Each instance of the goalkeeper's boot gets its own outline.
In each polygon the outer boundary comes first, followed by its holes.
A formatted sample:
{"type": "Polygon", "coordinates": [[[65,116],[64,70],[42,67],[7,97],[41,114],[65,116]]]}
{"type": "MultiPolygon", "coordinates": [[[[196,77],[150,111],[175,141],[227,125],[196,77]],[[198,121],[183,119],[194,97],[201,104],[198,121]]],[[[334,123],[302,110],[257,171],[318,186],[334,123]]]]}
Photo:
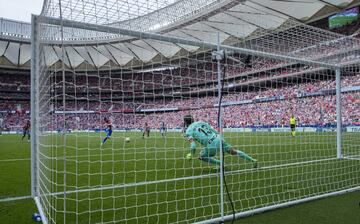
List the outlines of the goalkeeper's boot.
{"type": "Polygon", "coordinates": [[[252,162],[253,164],[253,168],[258,168],[258,162],[255,158],[252,162]]]}
{"type": "Polygon", "coordinates": [[[220,170],[220,166],[212,166],[210,170],[212,171],[210,172],[216,173],[220,173],[221,169],[220,170]]]}

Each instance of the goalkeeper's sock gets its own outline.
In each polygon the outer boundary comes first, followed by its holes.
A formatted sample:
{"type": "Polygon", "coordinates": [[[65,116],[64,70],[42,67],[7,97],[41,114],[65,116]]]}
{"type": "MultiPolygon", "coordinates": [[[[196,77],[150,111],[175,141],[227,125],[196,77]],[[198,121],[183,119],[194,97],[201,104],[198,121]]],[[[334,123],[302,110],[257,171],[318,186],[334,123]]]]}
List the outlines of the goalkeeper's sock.
{"type": "Polygon", "coordinates": [[[220,165],[220,160],[215,159],[211,157],[200,157],[199,159],[205,162],[206,162],[216,165],[220,165]]]}
{"type": "Polygon", "coordinates": [[[258,161],[252,158],[252,157],[241,151],[236,150],[237,154],[237,156],[242,158],[246,160],[247,161],[255,162],[258,161]]]}

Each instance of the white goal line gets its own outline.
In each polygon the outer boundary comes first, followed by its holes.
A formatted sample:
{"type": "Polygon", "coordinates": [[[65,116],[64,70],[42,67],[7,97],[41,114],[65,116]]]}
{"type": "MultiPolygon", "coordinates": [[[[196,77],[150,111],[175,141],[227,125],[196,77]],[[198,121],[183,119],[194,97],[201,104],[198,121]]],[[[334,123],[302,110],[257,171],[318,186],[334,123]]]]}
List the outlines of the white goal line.
{"type": "Polygon", "coordinates": [[[354,155],[350,156],[344,156],[341,158],[345,159],[354,160],[359,160],[360,162],[360,155],[354,155]]]}

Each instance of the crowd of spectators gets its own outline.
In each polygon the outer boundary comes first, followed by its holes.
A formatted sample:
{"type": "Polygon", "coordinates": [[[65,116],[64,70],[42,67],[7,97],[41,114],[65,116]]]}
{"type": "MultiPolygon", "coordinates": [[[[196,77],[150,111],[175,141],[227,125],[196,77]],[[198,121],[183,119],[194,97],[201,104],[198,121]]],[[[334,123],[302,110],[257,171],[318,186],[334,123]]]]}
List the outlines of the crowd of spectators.
{"type": "MultiPolygon", "coordinates": [[[[228,106],[223,108],[223,115],[222,115],[224,127],[243,127],[266,126],[275,126],[280,127],[288,125],[289,118],[293,114],[297,117],[299,125],[304,126],[312,126],[316,125],[321,126],[331,125],[336,123],[336,100],[334,95],[329,95],[325,96],[321,96],[301,98],[293,98],[285,100],[277,100],[268,102],[256,103],[228,106]]],[[[143,128],[144,124],[148,123],[151,128],[160,128],[161,123],[164,122],[168,128],[181,128],[183,123],[181,118],[187,114],[192,114],[196,120],[200,120],[208,122],[213,125],[217,123],[218,109],[213,107],[195,107],[189,110],[183,110],[170,112],[138,113],[74,113],[65,115],[61,114],[51,116],[51,120],[46,124],[48,128],[59,129],[64,128],[64,116],[69,129],[94,129],[102,127],[104,117],[111,117],[111,118],[116,129],[124,129],[143,128]]],[[[360,92],[343,94],[342,106],[343,110],[343,121],[345,125],[360,125],[360,92]]]]}
{"type": "MultiPolygon", "coordinates": [[[[67,114],[54,114],[55,111],[64,111],[63,101],[51,103],[48,107],[49,111],[44,111],[52,118],[44,125],[52,129],[63,129],[65,117],[68,128],[73,129],[92,129],[101,128],[104,117],[109,116],[113,121],[116,128],[142,128],[146,122],[153,128],[159,128],[160,124],[164,121],[168,128],[182,128],[182,116],[190,113],[198,120],[206,121],[212,124],[216,123],[218,110],[214,106],[218,101],[218,97],[212,96],[204,96],[169,100],[161,99],[128,102],[124,101],[66,101],[65,111],[74,111],[67,114]],[[179,108],[169,112],[154,112],[165,108],[179,108]],[[142,109],[153,109],[153,112],[138,113],[142,109]]],[[[336,120],[335,98],[334,94],[325,94],[306,97],[299,97],[299,95],[335,89],[335,80],[314,80],[310,82],[295,84],[278,88],[263,88],[258,91],[234,92],[223,96],[223,103],[252,100],[251,103],[241,103],[224,107],[223,114],[224,127],[281,126],[286,125],[291,114],[295,115],[299,121],[299,125],[321,125],[334,124],[336,120]],[[276,97],[276,99],[269,101],[255,101],[258,99],[276,97]]],[[[16,112],[6,112],[2,113],[5,123],[5,127],[19,128],[24,121],[29,118],[29,114],[25,112],[30,108],[29,102],[1,101],[0,106],[1,111],[11,110],[16,112]]],[[[342,95],[343,118],[344,124],[360,125],[360,92],[349,92],[342,95]]],[[[342,82],[342,87],[360,86],[360,75],[344,76],[342,82]]]]}

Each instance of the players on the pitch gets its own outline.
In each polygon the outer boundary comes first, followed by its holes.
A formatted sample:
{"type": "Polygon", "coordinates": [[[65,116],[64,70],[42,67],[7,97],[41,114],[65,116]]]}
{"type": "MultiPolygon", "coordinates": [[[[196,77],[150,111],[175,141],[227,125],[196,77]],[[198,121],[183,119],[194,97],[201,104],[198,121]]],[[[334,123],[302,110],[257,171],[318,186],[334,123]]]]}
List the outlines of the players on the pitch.
{"type": "Polygon", "coordinates": [[[65,119],[64,124],[64,128],[62,132],[62,135],[64,135],[69,132],[69,126],[67,121],[65,119]]]}
{"type": "Polygon", "coordinates": [[[295,131],[296,129],[296,119],[293,114],[290,119],[291,136],[294,137],[295,137],[296,133],[295,131]]]}
{"type": "Polygon", "coordinates": [[[199,121],[196,123],[191,115],[184,116],[184,122],[186,129],[185,133],[185,137],[191,142],[191,152],[186,155],[186,159],[192,159],[195,153],[196,149],[196,142],[200,143],[204,147],[202,151],[200,152],[199,159],[203,161],[211,164],[220,165],[220,161],[214,158],[219,150],[222,143],[223,150],[231,155],[240,157],[244,159],[253,163],[253,167],[256,168],[257,166],[257,160],[253,158],[245,153],[239,150],[237,150],[223,139],[216,130],[213,129],[208,123],[199,121]]]}
{"type": "Polygon", "coordinates": [[[104,130],[106,134],[106,137],[102,140],[101,145],[102,146],[106,141],[106,140],[111,138],[113,125],[112,124],[111,120],[110,119],[105,117],[104,120],[105,128],[104,130]]]}
{"type": "Polygon", "coordinates": [[[22,142],[23,140],[26,136],[27,134],[28,138],[28,141],[30,141],[30,129],[31,123],[30,125],[30,120],[27,120],[24,126],[23,127],[23,131],[22,142]]]}
{"type": "Polygon", "coordinates": [[[166,126],[164,122],[162,122],[160,128],[160,132],[163,138],[165,137],[166,130],[166,126]]]}
{"type": "Polygon", "coordinates": [[[144,126],[142,138],[146,137],[145,136],[146,134],[148,138],[150,133],[150,128],[148,124],[146,123],[145,122],[145,126],[144,126]]]}

